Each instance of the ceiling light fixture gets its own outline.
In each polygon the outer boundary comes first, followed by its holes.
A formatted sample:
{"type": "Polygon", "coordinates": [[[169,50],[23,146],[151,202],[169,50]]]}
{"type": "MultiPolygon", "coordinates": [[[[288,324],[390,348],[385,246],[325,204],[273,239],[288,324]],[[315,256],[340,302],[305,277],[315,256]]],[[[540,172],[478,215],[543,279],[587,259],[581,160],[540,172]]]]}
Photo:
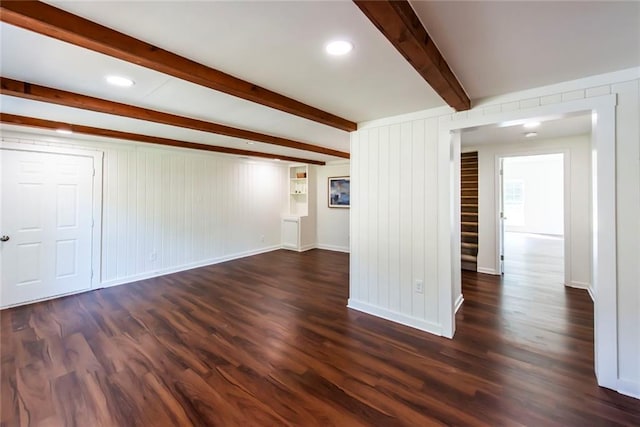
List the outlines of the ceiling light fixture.
{"type": "Polygon", "coordinates": [[[541,123],[539,122],[528,122],[524,124],[523,127],[527,129],[532,129],[537,127],[540,126],[541,123]]]}
{"type": "Polygon", "coordinates": [[[278,162],[281,160],[279,158],[274,158],[273,160],[278,162]]]}
{"type": "Polygon", "coordinates": [[[350,52],[353,48],[353,44],[347,41],[343,40],[338,40],[330,42],[326,45],[325,49],[327,53],[334,56],[338,56],[345,55],[350,52]]]}
{"type": "Polygon", "coordinates": [[[134,85],[135,83],[133,80],[126,77],[114,75],[109,75],[105,77],[105,78],[108,83],[114,86],[123,87],[130,87],[134,85]]]}
{"type": "Polygon", "coordinates": [[[73,132],[72,130],[68,129],[56,129],[56,132],[60,134],[66,134],[64,135],[72,134],[73,132]]]}
{"type": "Polygon", "coordinates": [[[247,145],[254,145],[255,143],[251,141],[247,142],[247,145]]]}
{"type": "Polygon", "coordinates": [[[527,138],[529,138],[534,137],[538,135],[538,133],[536,132],[528,132],[523,135],[527,138]]]}

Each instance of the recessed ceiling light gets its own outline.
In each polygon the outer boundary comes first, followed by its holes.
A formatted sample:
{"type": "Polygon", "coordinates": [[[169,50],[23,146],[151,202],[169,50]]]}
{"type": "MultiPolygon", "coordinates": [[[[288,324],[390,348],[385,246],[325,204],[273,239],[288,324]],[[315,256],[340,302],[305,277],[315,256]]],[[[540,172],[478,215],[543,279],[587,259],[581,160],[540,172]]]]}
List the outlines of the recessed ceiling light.
{"type": "Polygon", "coordinates": [[[275,158],[272,160],[279,162],[280,160],[281,159],[275,158]]]}
{"type": "Polygon", "coordinates": [[[72,130],[68,129],[56,129],[56,132],[62,134],[72,134],[73,132],[72,130]]]}
{"type": "Polygon", "coordinates": [[[529,138],[534,137],[538,135],[538,133],[536,132],[528,132],[523,135],[527,138],[529,138]]]}
{"type": "Polygon", "coordinates": [[[130,87],[134,85],[134,81],[126,77],[114,75],[110,75],[105,77],[106,80],[109,84],[120,87],[130,87]]]}
{"type": "Polygon", "coordinates": [[[331,42],[326,45],[325,49],[328,54],[336,56],[344,55],[350,52],[353,48],[353,44],[347,41],[343,40],[337,40],[331,42]]]}
{"type": "Polygon", "coordinates": [[[251,141],[247,142],[247,145],[254,145],[255,143],[251,141]]]}
{"type": "Polygon", "coordinates": [[[540,122],[528,122],[524,124],[523,127],[527,129],[532,129],[537,127],[540,126],[540,122]]]}

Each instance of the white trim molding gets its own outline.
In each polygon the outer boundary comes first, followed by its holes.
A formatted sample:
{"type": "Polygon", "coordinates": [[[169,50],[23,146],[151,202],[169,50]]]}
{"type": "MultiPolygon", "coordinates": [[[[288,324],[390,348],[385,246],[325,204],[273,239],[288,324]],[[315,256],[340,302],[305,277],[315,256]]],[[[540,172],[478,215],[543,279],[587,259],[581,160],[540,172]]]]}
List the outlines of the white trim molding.
{"type": "Polygon", "coordinates": [[[439,325],[425,320],[413,317],[377,306],[372,305],[349,297],[347,307],[358,311],[388,320],[437,335],[441,335],[441,329],[439,325]]]}
{"type": "Polygon", "coordinates": [[[185,264],[180,266],[168,268],[131,276],[109,281],[102,282],[100,287],[110,287],[122,285],[157,277],[208,266],[217,264],[229,261],[283,249],[280,245],[276,245],[255,250],[242,252],[205,260],[194,263],[185,264]]]}
{"type": "Polygon", "coordinates": [[[640,399],[640,383],[628,380],[622,379],[618,379],[618,386],[617,391],[622,394],[633,398],[640,399]]]}
{"type": "Polygon", "coordinates": [[[456,300],[455,304],[454,305],[454,312],[457,313],[461,307],[464,302],[464,299],[462,294],[460,294],[456,300]]]}
{"type": "Polygon", "coordinates": [[[318,249],[331,251],[347,253],[350,253],[350,248],[348,247],[339,246],[335,245],[317,244],[315,247],[318,249]]]}
{"type": "Polygon", "coordinates": [[[494,268],[477,267],[477,272],[479,273],[493,275],[500,275],[500,273],[494,268]]]}
{"type": "Polygon", "coordinates": [[[589,283],[578,281],[573,280],[566,283],[566,286],[574,288],[587,290],[591,289],[591,284],[589,283]]]}

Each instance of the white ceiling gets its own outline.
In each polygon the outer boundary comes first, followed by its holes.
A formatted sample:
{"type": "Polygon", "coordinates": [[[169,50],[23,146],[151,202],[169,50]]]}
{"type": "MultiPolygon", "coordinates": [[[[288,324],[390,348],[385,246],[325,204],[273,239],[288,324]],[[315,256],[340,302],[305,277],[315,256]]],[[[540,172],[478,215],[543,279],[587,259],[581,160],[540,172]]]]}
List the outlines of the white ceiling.
{"type": "Polygon", "coordinates": [[[410,1],[417,14],[472,100],[483,98],[618,70],[640,66],[640,2],[636,1],[410,1]]]}
{"type": "Polygon", "coordinates": [[[534,142],[538,140],[549,140],[566,137],[579,135],[590,134],[592,127],[592,119],[590,114],[582,114],[578,115],[565,117],[555,117],[537,118],[534,120],[541,123],[538,127],[531,129],[524,128],[522,123],[506,123],[466,129],[461,132],[461,145],[464,147],[476,147],[480,145],[495,144],[501,144],[523,142],[534,142]],[[537,136],[528,138],[524,135],[529,132],[536,132],[537,136]]]}
{"type": "MultiPolygon", "coordinates": [[[[424,81],[351,1],[197,1],[75,1],[48,3],[114,29],[355,122],[360,122],[445,105],[443,101],[424,81]],[[324,43],[335,38],[348,38],[356,46],[350,56],[338,58],[324,55],[324,43]]],[[[411,3],[472,99],[508,92],[640,65],[640,3],[548,2],[413,2],[411,3]]],[[[349,133],[192,84],[178,79],[5,24],[0,24],[0,72],[6,77],[274,135],[349,152],[349,133]],[[131,89],[116,89],[103,83],[105,74],[124,74],[137,81],[131,89]]],[[[0,109],[4,112],[197,142],[326,161],[338,159],[331,156],[263,144],[246,145],[248,141],[103,114],[2,96],[0,109]]]]}

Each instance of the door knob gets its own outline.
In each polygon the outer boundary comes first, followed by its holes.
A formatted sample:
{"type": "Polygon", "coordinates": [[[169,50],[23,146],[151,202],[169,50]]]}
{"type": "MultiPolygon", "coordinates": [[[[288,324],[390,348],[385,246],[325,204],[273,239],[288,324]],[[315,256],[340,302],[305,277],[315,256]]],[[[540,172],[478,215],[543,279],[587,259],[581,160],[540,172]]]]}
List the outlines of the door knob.
{"type": "Polygon", "coordinates": [[[2,235],[4,236],[0,237],[0,241],[5,242],[11,239],[10,238],[10,237],[6,235],[2,235]]]}

